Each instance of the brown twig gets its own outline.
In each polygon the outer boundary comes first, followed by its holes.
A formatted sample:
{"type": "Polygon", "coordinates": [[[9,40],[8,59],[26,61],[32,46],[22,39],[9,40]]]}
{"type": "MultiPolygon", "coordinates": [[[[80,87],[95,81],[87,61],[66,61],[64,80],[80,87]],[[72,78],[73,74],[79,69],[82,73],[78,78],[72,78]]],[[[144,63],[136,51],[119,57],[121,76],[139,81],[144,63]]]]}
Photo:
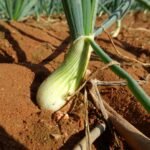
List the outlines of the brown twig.
{"type": "Polygon", "coordinates": [[[106,69],[112,66],[113,65],[119,65],[120,67],[120,63],[116,61],[112,60],[114,61],[112,61],[100,69],[102,70],[106,69]]]}
{"type": "MultiPolygon", "coordinates": [[[[85,129],[86,133],[84,138],[75,146],[73,150],[91,150],[91,144],[104,132],[106,128],[106,124],[104,123],[98,124],[95,128],[91,130],[91,133],[89,129],[88,113],[88,106],[87,95],[87,91],[85,90],[84,94],[85,110],[85,129]]],[[[103,107],[105,107],[101,104],[102,105],[102,111],[105,119],[106,118],[107,120],[108,116],[109,115],[105,114],[106,112],[104,108],[103,107]]],[[[95,90],[94,88],[95,92],[98,92],[98,89],[95,88],[95,90]]],[[[93,83],[94,85],[94,80],[93,83]]]]}
{"type": "Polygon", "coordinates": [[[91,144],[90,140],[91,142],[90,135],[89,123],[88,114],[88,104],[87,93],[86,88],[84,92],[84,97],[85,111],[85,134],[86,138],[85,136],[86,142],[86,150],[91,150],[91,144]]]}
{"type": "MultiPolygon", "coordinates": [[[[126,86],[127,84],[127,82],[125,81],[100,81],[95,79],[95,81],[98,87],[99,86],[126,86]]],[[[141,85],[147,82],[146,80],[135,80],[141,85]]]]}
{"type": "MultiPolygon", "coordinates": [[[[108,119],[109,117],[108,118],[108,113],[104,106],[102,97],[101,96],[98,90],[97,83],[96,84],[96,79],[94,80],[90,80],[90,82],[92,85],[92,86],[89,91],[93,99],[93,101],[97,109],[102,112],[104,118],[107,123],[109,129],[111,129],[111,127],[110,123],[108,119]]],[[[115,140],[118,141],[118,138],[117,137],[115,133],[116,132],[112,132],[112,133],[114,136],[115,140]]],[[[117,142],[118,146],[120,144],[117,142]]]]}
{"type": "MultiPolygon", "coordinates": [[[[122,80],[124,81],[102,81],[95,79],[95,82],[97,86],[126,86],[127,85],[127,81],[122,80]]],[[[144,78],[146,79],[140,80],[135,80],[141,85],[148,82],[149,80],[150,82],[150,74],[149,74],[144,78]]]]}
{"type": "Polygon", "coordinates": [[[103,103],[103,101],[99,93],[98,89],[96,85],[96,81],[94,80],[89,81],[91,82],[92,86],[91,90],[90,88],[90,93],[92,96],[93,98],[94,96],[95,101],[94,101],[97,108],[99,108],[99,109],[102,113],[105,120],[108,120],[108,115],[103,103]]]}
{"type": "Polygon", "coordinates": [[[127,29],[137,31],[142,31],[149,32],[150,34],[150,29],[147,29],[142,27],[136,28],[132,28],[130,27],[127,29]]]}
{"type": "Polygon", "coordinates": [[[127,56],[124,56],[116,47],[109,33],[104,29],[103,29],[105,33],[106,33],[110,40],[114,48],[114,49],[120,57],[126,59],[126,60],[135,62],[142,65],[142,66],[149,67],[150,65],[150,63],[144,63],[140,61],[136,60],[138,59],[131,58],[127,56]]]}

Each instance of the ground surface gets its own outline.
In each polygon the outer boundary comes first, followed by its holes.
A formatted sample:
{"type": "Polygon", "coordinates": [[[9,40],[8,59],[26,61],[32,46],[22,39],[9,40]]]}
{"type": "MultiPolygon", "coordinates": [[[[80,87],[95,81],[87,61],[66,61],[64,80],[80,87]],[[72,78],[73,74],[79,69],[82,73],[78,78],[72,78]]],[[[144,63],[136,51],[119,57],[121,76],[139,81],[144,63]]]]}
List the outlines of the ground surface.
{"type": "MultiPolygon", "coordinates": [[[[58,121],[56,116],[49,111],[40,110],[37,105],[35,97],[37,89],[41,82],[52,72],[58,67],[63,60],[69,43],[69,33],[68,28],[64,19],[56,20],[50,23],[43,21],[37,22],[30,19],[23,23],[18,23],[14,22],[8,23],[0,21],[0,149],[7,150],[13,150],[28,149],[33,150],[66,149],[70,149],[84,136],[84,113],[83,96],[81,92],[76,99],[76,105],[68,112],[69,117],[65,115],[62,119],[58,121]]],[[[140,61],[150,63],[150,19],[149,20],[150,14],[144,15],[140,13],[127,15],[122,24],[123,27],[118,37],[114,41],[117,48],[122,54],[131,58],[135,58],[140,61]],[[149,30],[144,31],[137,28],[141,27],[149,30]]],[[[99,88],[103,97],[108,103],[131,123],[150,138],[150,117],[132,95],[126,86],[103,86],[99,88]]],[[[111,57],[119,62],[123,68],[127,71],[136,79],[144,80],[150,72],[150,68],[139,65],[132,62],[128,62],[120,57],[115,51],[109,39],[105,33],[97,38],[98,43],[111,57]]],[[[93,54],[88,68],[92,71],[97,71],[95,78],[104,81],[116,81],[121,80],[113,73],[108,68],[102,71],[101,68],[105,65],[93,54]]],[[[93,145],[93,149],[107,149],[111,147],[115,149],[131,149],[126,145],[121,142],[117,147],[113,136],[108,139],[109,131],[93,145]]],[[[89,115],[91,126],[97,123],[98,120],[96,110],[91,105],[89,108],[89,115]]],[[[141,85],[150,96],[150,80],[141,85]]],[[[98,19],[98,23],[99,25],[102,19],[98,19]]],[[[68,111],[68,106],[63,111],[68,111]]]]}

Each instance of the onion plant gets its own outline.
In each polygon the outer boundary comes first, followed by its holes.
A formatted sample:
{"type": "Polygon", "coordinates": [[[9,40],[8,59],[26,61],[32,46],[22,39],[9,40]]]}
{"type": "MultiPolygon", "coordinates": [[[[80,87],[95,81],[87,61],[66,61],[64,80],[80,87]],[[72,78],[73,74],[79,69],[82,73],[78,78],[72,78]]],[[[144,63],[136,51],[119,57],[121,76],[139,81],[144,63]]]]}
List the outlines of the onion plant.
{"type": "Polygon", "coordinates": [[[7,20],[15,20],[19,21],[24,19],[34,13],[34,8],[37,2],[37,0],[3,0],[2,5],[3,3],[3,11],[5,16],[7,20]]]}
{"type": "Polygon", "coordinates": [[[146,9],[150,10],[150,1],[148,0],[136,0],[137,4],[138,2],[138,7],[140,4],[141,8],[143,6],[144,9],[146,9]],[[141,7],[141,5],[142,5],[142,6],[141,7]]]}
{"type": "MultiPolygon", "coordinates": [[[[97,15],[100,16],[104,13],[106,13],[110,16],[112,12],[113,12],[119,7],[122,2],[122,0],[99,0],[98,6],[97,15]]],[[[134,0],[133,2],[130,10],[144,10],[144,13],[146,10],[150,10],[150,0],[134,0]]],[[[116,22],[116,26],[115,30],[111,33],[112,35],[112,37],[117,37],[121,29],[121,19],[118,19],[116,22]]]]}
{"type": "Polygon", "coordinates": [[[0,0],[0,19],[1,19],[5,18],[5,14],[6,10],[5,9],[5,5],[4,0],[0,0]]]}
{"type": "MultiPolygon", "coordinates": [[[[92,51],[95,50],[96,54],[100,56],[104,63],[108,64],[112,62],[112,59],[98,46],[94,40],[94,38],[103,32],[103,30],[108,28],[125,14],[131,5],[131,0],[122,0],[120,5],[99,28],[95,30],[95,24],[97,8],[98,4],[98,0],[62,0],[63,5],[65,14],[67,19],[70,31],[72,42],[71,40],[70,47],[68,53],[65,58],[64,62],[49,76],[47,78],[40,86],[37,93],[37,102],[39,106],[43,109],[48,109],[52,111],[56,111],[66,104],[69,98],[79,87],[83,81],[88,64],[90,57],[92,51]]],[[[110,67],[112,70],[114,72],[122,78],[128,81],[128,86],[132,92],[145,108],[148,111],[150,111],[150,98],[132,77],[125,71],[119,66],[114,64],[110,67]]]]}
{"type": "MultiPolygon", "coordinates": [[[[118,1],[114,0],[109,0],[103,1],[105,0],[99,0],[99,8],[97,12],[99,15],[100,16],[104,13],[106,13],[110,16],[120,5],[122,2],[122,0],[116,0],[118,1]]],[[[116,22],[116,29],[112,32],[112,36],[115,37],[117,37],[120,31],[121,27],[121,19],[118,19],[116,22]]]]}

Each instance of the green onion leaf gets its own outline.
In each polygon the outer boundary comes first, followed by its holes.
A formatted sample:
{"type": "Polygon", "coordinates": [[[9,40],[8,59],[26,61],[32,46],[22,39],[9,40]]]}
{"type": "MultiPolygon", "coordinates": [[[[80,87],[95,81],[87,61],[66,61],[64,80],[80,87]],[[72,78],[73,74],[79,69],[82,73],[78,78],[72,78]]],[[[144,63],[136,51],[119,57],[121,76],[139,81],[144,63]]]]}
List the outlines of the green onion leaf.
{"type": "Polygon", "coordinates": [[[74,40],[83,35],[84,35],[83,21],[82,6],[81,0],[62,0],[63,5],[64,9],[68,22],[72,38],[74,40]]]}

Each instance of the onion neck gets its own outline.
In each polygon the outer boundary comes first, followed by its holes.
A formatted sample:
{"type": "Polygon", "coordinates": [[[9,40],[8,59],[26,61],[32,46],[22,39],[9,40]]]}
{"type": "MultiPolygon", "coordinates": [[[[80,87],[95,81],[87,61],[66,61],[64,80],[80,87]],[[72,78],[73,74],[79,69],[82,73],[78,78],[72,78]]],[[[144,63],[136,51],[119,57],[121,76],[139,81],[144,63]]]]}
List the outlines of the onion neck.
{"type": "MultiPolygon", "coordinates": [[[[79,87],[84,78],[85,74],[88,64],[92,50],[91,46],[89,44],[86,40],[86,36],[82,36],[74,41],[71,45],[67,55],[66,56],[64,61],[60,66],[60,67],[53,72],[41,85],[38,90],[37,97],[37,102],[41,108],[45,109],[49,109],[53,111],[57,111],[59,109],[65,104],[66,104],[68,97],[74,93],[79,87]]],[[[92,38],[91,35],[90,38],[92,38]]]]}

